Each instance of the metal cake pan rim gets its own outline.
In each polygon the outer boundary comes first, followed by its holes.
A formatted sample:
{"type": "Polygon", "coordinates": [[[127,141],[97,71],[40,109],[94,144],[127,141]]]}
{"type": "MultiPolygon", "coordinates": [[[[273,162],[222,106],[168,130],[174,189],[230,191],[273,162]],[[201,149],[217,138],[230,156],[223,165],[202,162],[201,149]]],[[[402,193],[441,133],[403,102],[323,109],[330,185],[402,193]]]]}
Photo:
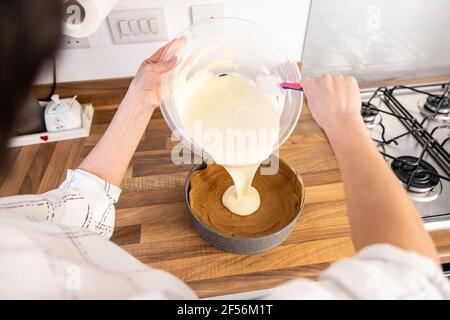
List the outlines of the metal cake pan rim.
{"type": "MultiPolygon", "coordinates": [[[[254,237],[237,237],[228,235],[221,233],[202,222],[197,216],[194,211],[190,205],[189,199],[190,183],[190,178],[194,172],[200,170],[199,167],[208,165],[204,160],[198,163],[193,165],[186,179],[185,188],[185,201],[189,210],[189,214],[204,228],[208,231],[224,239],[236,241],[259,241],[267,239],[272,239],[276,237],[282,233],[298,220],[303,210],[305,203],[305,194],[306,196],[305,188],[303,180],[294,167],[293,167],[286,161],[281,158],[277,157],[280,161],[284,163],[296,176],[299,182],[302,187],[302,197],[299,208],[295,214],[287,224],[282,228],[272,233],[266,235],[254,237]]],[[[287,236],[293,231],[291,230],[287,236]]]]}

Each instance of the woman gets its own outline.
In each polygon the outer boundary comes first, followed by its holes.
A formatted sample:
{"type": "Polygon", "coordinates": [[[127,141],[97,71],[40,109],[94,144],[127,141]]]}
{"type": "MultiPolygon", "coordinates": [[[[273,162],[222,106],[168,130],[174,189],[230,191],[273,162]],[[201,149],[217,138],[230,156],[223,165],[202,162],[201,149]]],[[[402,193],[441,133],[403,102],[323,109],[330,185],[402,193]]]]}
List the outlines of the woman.
{"type": "MultiPolygon", "coordinates": [[[[14,196],[0,199],[0,298],[196,298],[195,293],[180,280],[166,272],[149,268],[106,239],[112,235],[114,220],[114,206],[120,195],[119,185],[134,152],[155,108],[159,106],[159,77],[176,65],[176,57],[167,62],[160,61],[160,57],[167,46],[181,45],[182,40],[175,40],[159,50],[143,63],[105,134],[77,169],[68,171],[67,179],[58,188],[39,195],[14,196]],[[115,144],[120,140],[127,144],[115,144]]],[[[348,210],[353,240],[358,253],[355,257],[337,262],[322,274],[319,281],[296,280],[275,289],[269,298],[450,298],[450,287],[440,270],[436,251],[429,236],[423,227],[416,209],[372,143],[359,114],[361,102],[356,81],[350,77],[324,75],[317,79],[305,79],[303,84],[312,114],[327,134],[338,159],[348,199],[348,210]],[[350,126],[353,133],[350,137],[347,133],[350,126]]],[[[10,33],[0,35],[0,108],[1,115],[0,142],[2,161],[6,159],[6,145],[25,95],[30,89],[33,80],[44,60],[56,52],[59,36],[60,2],[53,0],[29,1],[24,0],[8,1],[0,0],[0,25],[10,33]]]]}

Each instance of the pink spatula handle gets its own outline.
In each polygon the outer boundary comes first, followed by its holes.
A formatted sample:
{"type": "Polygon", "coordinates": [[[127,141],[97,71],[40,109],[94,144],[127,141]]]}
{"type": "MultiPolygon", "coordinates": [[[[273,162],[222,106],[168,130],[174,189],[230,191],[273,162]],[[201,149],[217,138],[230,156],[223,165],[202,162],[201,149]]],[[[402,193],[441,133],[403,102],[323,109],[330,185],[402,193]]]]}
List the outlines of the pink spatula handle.
{"type": "Polygon", "coordinates": [[[280,84],[281,87],[285,89],[289,89],[294,90],[303,91],[303,89],[302,85],[298,83],[284,82],[280,84]]]}

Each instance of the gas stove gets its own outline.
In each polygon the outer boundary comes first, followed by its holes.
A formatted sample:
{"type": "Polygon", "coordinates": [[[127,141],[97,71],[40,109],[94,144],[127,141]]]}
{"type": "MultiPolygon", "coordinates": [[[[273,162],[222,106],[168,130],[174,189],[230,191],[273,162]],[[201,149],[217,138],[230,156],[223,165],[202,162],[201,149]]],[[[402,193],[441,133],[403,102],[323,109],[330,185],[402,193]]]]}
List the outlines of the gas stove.
{"type": "Polygon", "coordinates": [[[423,219],[426,229],[431,230],[450,228],[450,105],[449,82],[404,86],[384,87],[361,90],[362,104],[361,115],[372,138],[378,149],[414,202],[423,219]]]}

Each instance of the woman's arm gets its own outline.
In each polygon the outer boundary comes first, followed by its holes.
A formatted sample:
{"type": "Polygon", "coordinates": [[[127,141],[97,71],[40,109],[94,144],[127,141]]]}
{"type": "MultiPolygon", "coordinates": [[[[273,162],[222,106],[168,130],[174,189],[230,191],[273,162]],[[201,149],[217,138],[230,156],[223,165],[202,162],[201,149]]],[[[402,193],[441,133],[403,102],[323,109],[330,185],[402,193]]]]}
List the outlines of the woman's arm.
{"type": "Polygon", "coordinates": [[[360,115],[361,101],[358,85],[355,79],[351,77],[324,75],[316,79],[305,78],[303,82],[304,90],[312,114],[320,126],[325,130],[338,161],[346,193],[348,212],[353,242],[358,250],[369,245],[379,243],[388,243],[406,250],[416,251],[422,255],[429,257],[438,263],[437,253],[431,238],[424,228],[417,210],[393,173],[387,165],[372,141],[360,115]]]}
{"type": "Polygon", "coordinates": [[[166,62],[160,61],[162,54],[172,46],[176,45],[181,39],[176,39],[160,49],[151,57],[142,64],[136,76],[133,80],[127,93],[120,105],[111,123],[103,136],[94,148],[80,164],[79,168],[93,174],[114,185],[120,185],[127,168],[134,153],[154,111],[159,105],[159,88],[160,76],[174,67],[176,63],[176,56],[166,62]]]}

